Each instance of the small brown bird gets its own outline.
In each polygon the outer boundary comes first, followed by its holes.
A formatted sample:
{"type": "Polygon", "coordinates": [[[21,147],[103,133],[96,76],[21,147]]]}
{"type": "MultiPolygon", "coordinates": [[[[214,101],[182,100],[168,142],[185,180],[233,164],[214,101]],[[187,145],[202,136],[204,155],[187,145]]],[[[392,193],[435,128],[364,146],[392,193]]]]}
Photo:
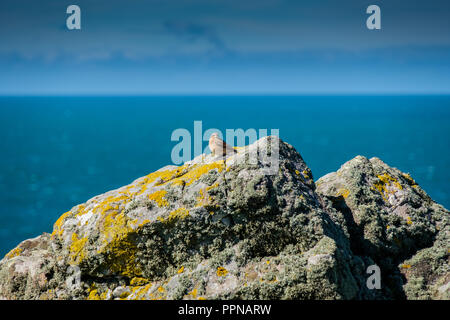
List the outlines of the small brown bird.
{"type": "Polygon", "coordinates": [[[209,142],[209,147],[213,155],[225,155],[229,153],[237,153],[237,152],[233,147],[229,145],[221,139],[219,137],[217,133],[213,133],[210,137],[209,142]]]}

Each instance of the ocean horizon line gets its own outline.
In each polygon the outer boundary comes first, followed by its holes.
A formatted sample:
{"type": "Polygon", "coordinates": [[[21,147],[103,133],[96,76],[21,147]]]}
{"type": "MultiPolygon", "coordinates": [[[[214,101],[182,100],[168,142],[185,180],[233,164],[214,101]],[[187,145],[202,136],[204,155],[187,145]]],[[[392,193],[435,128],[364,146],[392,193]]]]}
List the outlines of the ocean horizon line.
{"type": "Polygon", "coordinates": [[[74,94],[0,94],[0,98],[50,98],[54,97],[57,98],[64,97],[68,98],[87,97],[97,97],[101,98],[116,97],[130,98],[137,97],[139,98],[144,97],[188,97],[186,98],[193,97],[371,97],[369,96],[378,97],[441,97],[450,96],[450,92],[446,93],[415,93],[405,92],[393,93],[389,92],[381,93],[334,93],[330,92],[328,93],[166,93],[141,93],[123,93],[125,94],[117,93],[118,94],[110,93],[100,93],[90,94],[86,93],[74,94]]]}

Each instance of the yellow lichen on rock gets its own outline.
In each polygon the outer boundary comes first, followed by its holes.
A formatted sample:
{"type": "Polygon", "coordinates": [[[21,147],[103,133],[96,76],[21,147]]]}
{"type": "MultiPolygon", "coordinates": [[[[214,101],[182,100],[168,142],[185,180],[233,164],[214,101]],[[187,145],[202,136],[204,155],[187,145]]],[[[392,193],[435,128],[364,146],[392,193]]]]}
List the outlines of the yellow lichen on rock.
{"type": "Polygon", "coordinates": [[[189,216],[189,210],[186,210],[188,209],[182,207],[182,208],[177,209],[169,213],[168,217],[165,219],[159,215],[156,219],[161,222],[164,223],[172,223],[185,218],[188,216],[189,216]]]}
{"type": "Polygon", "coordinates": [[[130,281],[130,285],[135,286],[143,286],[148,284],[149,282],[149,280],[145,278],[139,277],[135,277],[130,281]]]}
{"type": "Polygon", "coordinates": [[[136,255],[137,247],[135,243],[129,239],[125,238],[126,239],[116,240],[112,242],[103,250],[106,254],[108,268],[114,273],[120,274],[129,278],[133,278],[137,276],[141,276],[142,272],[140,269],[136,260],[136,255]]]}
{"type": "Polygon", "coordinates": [[[412,221],[410,216],[407,216],[406,221],[406,222],[408,225],[412,225],[413,222],[412,221]]]}
{"type": "Polygon", "coordinates": [[[196,199],[197,200],[196,207],[203,207],[209,204],[212,200],[211,196],[208,194],[207,189],[208,188],[203,188],[205,189],[201,189],[198,191],[199,195],[196,199]]]}
{"type": "Polygon", "coordinates": [[[72,263],[79,264],[85,257],[85,245],[88,239],[86,237],[84,238],[78,238],[78,234],[74,233],[72,235],[72,242],[69,248],[69,256],[72,263]]]}
{"type": "Polygon", "coordinates": [[[197,297],[198,292],[197,288],[195,288],[190,292],[187,294],[192,296],[192,298],[196,299],[197,297]]]}
{"type": "Polygon", "coordinates": [[[92,289],[94,290],[90,290],[89,293],[87,300],[102,300],[99,294],[98,295],[98,290],[96,289],[92,289]]]}
{"type": "Polygon", "coordinates": [[[5,255],[5,259],[10,259],[14,257],[18,256],[22,253],[23,249],[19,247],[16,248],[12,250],[8,253],[5,255]]]}
{"type": "Polygon", "coordinates": [[[93,212],[97,214],[105,215],[106,214],[110,211],[119,211],[121,206],[122,208],[127,202],[131,201],[131,197],[124,195],[119,195],[117,196],[109,196],[99,203],[99,204],[94,207],[93,212]]]}
{"type": "Polygon", "coordinates": [[[389,190],[387,188],[388,186],[392,186],[400,190],[404,189],[403,188],[396,178],[392,177],[387,173],[383,173],[385,174],[379,175],[377,176],[379,180],[380,181],[375,182],[374,185],[375,189],[381,194],[384,200],[386,200],[386,194],[390,193],[391,194],[395,193],[395,191],[389,190]]]}
{"type": "MultiPolygon", "coordinates": [[[[148,224],[149,222],[150,224],[150,220],[148,219],[143,220],[137,227],[138,228],[144,227],[143,226],[148,224]]],[[[136,223],[135,220],[134,222],[136,223]]],[[[137,219],[136,220],[137,222],[137,219]]]]}
{"type": "Polygon", "coordinates": [[[307,170],[303,170],[303,172],[302,172],[305,178],[306,179],[310,179],[309,172],[307,170]]]}
{"type": "Polygon", "coordinates": [[[142,273],[137,264],[135,255],[137,248],[135,243],[129,238],[133,231],[132,227],[129,225],[128,220],[123,211],[119,214],[113,212],[105,217],[103,225],[103,230],[101,230],[104,246],[98,250],[98,253],[105,253],[107,257],[108,266],[111,271],[115,273],[119,273],[130,278],[141,275],[142,273]]]}
{"type": "Polygon", "coordinates": [[[72,214],[71,210],[61,215],[58,219],[54,224],[54,226],[52,234],[52,238],[54,238],[57,234],[57,236],[61,236],[64,230],[62,227],[63,224],[65,220],[68,216],[72,214]]]}
{"type": "Polygon", "coordinates": [[[141,300],[145,299],[145,296],[151,288],[153,286],[150,284],[146,284],[148,285],[136,287],[132,289],[133,297],[134,300],[141,300]]]}
{"type": "Polygon", "coordinates": [[[165,199],[165,195],[168,193],[164,190],[159,190],[153,193],[148,196],[149,199],[156,202],[159,207],[168,207],[169,205],[168,201],[165,199]]]}
{"type": "Polygon", "coordinates": [[[344,196],[342,197],[347,198],[350,194],[350,190],[344,188],[340,188],[338,191],[337,196],[344,196]]]}
{"type": "Polygon", "coordinates": [[[217,188],[219,186],[219,182],[217,182],[215,183],[210,186],[206,187],[206,190],[209,191],[212,189],[217,188]]]}
{"type": "MultiPolygon", "coordinates": [[[[106,238],[110,238],[117,233],[126,234],[132,230],[124,228],[126,220],[124,216],[117,213],[122,212],[128,202],[132,201],[134,197],[145,192],[149,186],[155,182],[158,186],[168,183],[188,185],[199,179],[202,175],[212,170],[217,169],[220,173],[225,167],[224,161],[220,160],[209,164],[196,164],[192,166],[185,165],[172,169],[153,172],[137,183],[123,188],[114,195],[108,196],[100,201],[96,198],[86,204],[80,205],[65,213],[56,221],[52,235],[53,240],[56,236],[61,237],[64,232],[63,226],[68,217],[79,217],[89,212],[96,214],[100,214],[105,223],[104,234],[106,238]],[[137,189],[137,191],[130,192],[131,189],[137,189]],[[90,204],[89,211],[86,207],[90,204]],[[119,221],[111,221],[116,218],[119,221]]],[[[165,198],[167,190],[158,190],[148,195],[149,200],[154,201],[160,207],[168,207],[169,203],[165,198]]],[[[186,211],[178,211],[169,215],[169,221],[178,218],[182,218],[186,216],[186,211]]],[[[207,187],[208,190],[215,186],[207,187]]]]}
{"type": "Polygon", "coordinates": [[[85,214],[86,213],[87,213],[86,209],[86,205],[82,204],[81,204],[76,207],[76,212],[75,216],[81,216],[85,214]]]}
{"type": "Polygon", "coordinates": [[[212,185],[199,190],[199,192],[198,190],[199,196],[195,199],[197,200],[196,207],[203,207],[209,204],[213,201],[213,197],[210,196],[209,193],[210,190],[218,187],[219,185],[219,183],[217,182],[212,185]]]}
{"type": "Polygon", "coordinates": [[[186,218],[188,215],[189,217],[189,210],[186,210],[188,209],[182,207],[171,212],[169,214],[168,219],[167,217],[168,222],[172,222],[186,218]]]}
{"type": "MultiPolygon", "coordinates": [[[[132,222],[126,215],[123,209],[126,203],[132,200],[132,195],[121,193],[122,194],[109,196],[98,202],[95,198],[91,203],[95,204],[90,211],[94,214],[99,215],[98,223],[101,246],[97,248],[97,254],[103,254],[106,256],[107,268],[114,273],[119,273],[130,278],[142,274],[136,263],[135,253],[137,249],[135,244],[129,237],[134,231],[132,227],[132,222]]],[[[71,239],[71,243],[69,247],[69,256],[71,263],[79,264],[86,258],[88,249],[87,247],[88,241],[87,237],[79,238],[78,234],[74,232],[71,239]]],[[[63,232],[62,226],[67,217],[72,216],[81,216],[88,212],[85,205],[80,205],[61,216],[55,224],[53,235],[57,235],[61,236],[63,232]]],[[[148,220],[141,223],[138,227],[142,227],[148,220]]]]}
{"type": "Polygon", "coordinates": [[[411,174],[403,173],[402,172],[403,177],[404,177],[410,182],[411,186],[412,187],[417,188],[418,186],[416,182],[414,180],[410,175],[411,174]]]}
{"type": "Polygon", "coordinates": [[[121,300],[144,300],[147,293],[151,287],[153,285],[149,284],[135,285],[132,284],[132,286],[133,287],[129,288],[129,291],[125,291],[120,297],[121,300]]]}
{"type": "Polygon", "coordinates": [[[133,230],[128,224],[128,220],[124,213],[125,212],[118,213],[113,211],[112,213],[105,215],[103,222],[103,228],[101,231],[105,243],[107,243],[114,239],[121,238],[126,235],[133,230]]]}
{"type": "Polygon", "coordinates": [[[226,276],[228,272],[224,267],[218,267],[216,272],[217,276],[226,276]]]}
{"type": "Polygon", "coordinates": [[[205,200],[205,193],[203,189],[201,189],[198,191],[199,195],[196,199],[197,201],[196,207],[197,205],[197,207],[202,206],[204,205],[206,201],[205,200]]]}
{"type": "Polygon", "coordinates": [[[401,190],[403,188],[396,178],[395,178],[391,176],[387,173],[382,174],[384,175],[378,175],[377,177],[382,181],[384,185],[393,185],[397,188],[401,190]]]}
{"type": "Polygon", "coordinates": [[[207,173],[213,170],[217,169],[219,173],[225,169],[225,164],[224,160],[219,160],[221,161],[211,162],[213,163],[195,165],[186,173],[184,175],[177,178],[171,182],[175,185],[183,185],[183,184],[187,186],[198,180],[202,176],[207,173]]]}
{"type": "Polygon", "coordinates": [[[155,182],[156,185],[162,185],[185,174],[188,167],[187,165],[182,165],[184,166],[177,167],[173,169],[157,171],[149,174],[139,183],[138,187],[141,187],[140,191],[135,194],[137,195],[141,194],[146,191],[149,186],[155,182]]]}

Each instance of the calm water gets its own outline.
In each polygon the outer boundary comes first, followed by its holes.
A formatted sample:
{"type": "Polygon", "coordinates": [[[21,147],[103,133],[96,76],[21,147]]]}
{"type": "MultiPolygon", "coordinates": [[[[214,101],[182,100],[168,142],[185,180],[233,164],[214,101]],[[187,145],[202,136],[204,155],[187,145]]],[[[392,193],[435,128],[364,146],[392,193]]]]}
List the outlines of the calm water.
{"type": "Polygon", "coordinates": [[[339,168],[341,164],[359,154],[369,157],[378,156],[387,163],[411,174],[433,199],[449,208],[450,156],[449,142],[450,132],[450,96],[405,96],[383,97],[359,96],[353,97],[308,96],[304,97],[157,97],[83,98],[79,97],[35,98],[0,98],[0,204],[0,256],[23,240],[52,230],[53,223],[62,213],[98,194],[129,183],[135,179],[170,163],[171,150],[175,143],[170,141],[171,132],[177,128],[185,128],[193,132],[193,120],[203,120],[203,129],[217,128],[225,132],[225,128],[279,128],[281,138],[290,143],[299,151],[313,172],[315,179],[339,168]]]}

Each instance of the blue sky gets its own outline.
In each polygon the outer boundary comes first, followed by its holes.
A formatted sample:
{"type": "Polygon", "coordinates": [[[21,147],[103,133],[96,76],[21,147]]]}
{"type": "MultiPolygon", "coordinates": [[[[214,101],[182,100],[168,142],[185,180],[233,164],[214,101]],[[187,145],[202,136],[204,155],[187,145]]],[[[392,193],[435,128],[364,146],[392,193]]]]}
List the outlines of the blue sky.
{"type": "Polygon", "coordinates": [[[1,0],[0,8],[0,95],[129,94],[341,94],[366,93],[450,93],[450,2],[442,0],[423,1],[370,1],[348,0],[344,1],[254,0],[239,1],[225,0],[194,0],[190,1],[170,0],[71,0],[1,0]],[[65,28],[66,8],[71,4],[80,5],[82,13],[82,31],[70,31],[65,28]],[[366,9],[372,3],[381,7],[382,30],[371,31],[366,28],[366,9]]]}

